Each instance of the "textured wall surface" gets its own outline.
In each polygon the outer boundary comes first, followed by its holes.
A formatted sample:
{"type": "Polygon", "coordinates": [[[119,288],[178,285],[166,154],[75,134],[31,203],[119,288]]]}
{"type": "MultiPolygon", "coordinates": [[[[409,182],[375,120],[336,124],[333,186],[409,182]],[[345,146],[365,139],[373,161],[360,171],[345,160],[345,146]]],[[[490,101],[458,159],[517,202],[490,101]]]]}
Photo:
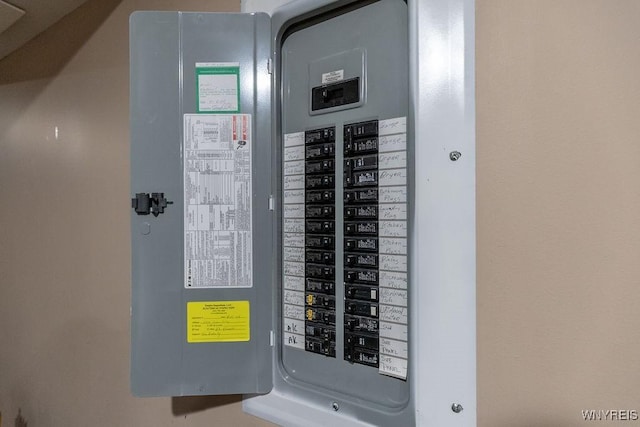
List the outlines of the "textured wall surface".
{"type": "Polygon", "coordinates": [[[640,44],[640,2],[633,0],[477,0],[477,77],[478,373],[478,424],[485,427],[604,425],[637,425],[640,421],[584,422],[580,410],[640,410],[640,313],[640,44]]]}
{"type": "Polygon", "coordinates": [[[92,0],[0,63],[0,410],[4,427],[137,426],[255,426],[269,424],[241,412],[240,396],[141,399],[132,397],[129,388],[129,305],[130,301],[129,194],[129,87],[128,16],[133,10],[166,10],[239,11],[238,0],[139,0],[92,0]]]}
{"type": "MultiPolygon", "coordinates": [[[[640,410],[640,314],[640,183],[640,2],[632,0],[477,0],[478,358],[478,423],[484,427],[531,427],[595,425],[582,420],[581,410],[640,410]]],[[[93,0],[0,63],[0,409],[3,425],[30,426],[247,426],[268,424],[241,412],[238,396],[172,399],[136,399],[129,393],[129,300],[130,296],[128,114],[128,14],[136,9],[239,10],[238,0],[93,0]]],[[[633,425],[637,422],[609,422],[605,425],[633,425]]]]}

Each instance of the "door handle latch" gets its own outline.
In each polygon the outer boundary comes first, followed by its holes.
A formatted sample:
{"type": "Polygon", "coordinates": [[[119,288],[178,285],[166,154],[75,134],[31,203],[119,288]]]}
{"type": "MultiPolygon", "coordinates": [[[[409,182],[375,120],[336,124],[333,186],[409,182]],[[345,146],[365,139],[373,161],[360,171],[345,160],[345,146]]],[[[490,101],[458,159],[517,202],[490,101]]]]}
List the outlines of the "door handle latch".
{"type": "Polygon", "coordinates": [[[156,217],[160,214],[164,213],[165,208],[169,205],[174,203],[173,201],[169,201],[165,198],[164,193],[136,193],[135,197],[131,199],[132,203],[132,207],[138,215],[147,215],[151,213],[156,217]]]}

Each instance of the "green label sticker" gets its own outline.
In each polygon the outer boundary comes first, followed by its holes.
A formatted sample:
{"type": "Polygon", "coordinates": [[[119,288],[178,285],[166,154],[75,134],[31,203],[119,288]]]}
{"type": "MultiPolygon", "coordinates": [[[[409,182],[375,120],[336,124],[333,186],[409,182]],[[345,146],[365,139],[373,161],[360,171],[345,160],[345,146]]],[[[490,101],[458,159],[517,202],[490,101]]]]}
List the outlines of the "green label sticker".
{"type": "Polygon", "coordinates": [[[239,63],[196,63],[196,75],[197,113],[236,113],[240,112],[240,71],[239,63]]]}

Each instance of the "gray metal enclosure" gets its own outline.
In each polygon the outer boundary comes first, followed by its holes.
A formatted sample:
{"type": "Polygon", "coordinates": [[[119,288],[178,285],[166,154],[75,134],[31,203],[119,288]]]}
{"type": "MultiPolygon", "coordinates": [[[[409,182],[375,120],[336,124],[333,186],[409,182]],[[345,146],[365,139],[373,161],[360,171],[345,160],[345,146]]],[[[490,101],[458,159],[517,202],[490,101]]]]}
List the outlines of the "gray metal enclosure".
{"type": "Polygon", "coordinates": [[[270,85],[263,82],[268,76],[266,65],[270,55],[270,20],[266,14],[226,14],[163,12],[136,12],[131,17],[131,186],[133,194],[143,192],[163,192],[173,203],[159,216],[132,214],[132,354],[131,382],[134,394],[142,396],[170,396],[269,392],[272,386],[270,337],[272,309],[271,257],[272,237],[269,206],[271,171],[271,144],[270,85]],[[196,77],[195,63],[214,62],[236,62],[240,64],[240,111],[251,114],[253,134],[253,287],[247,288],[185,289],[183,253],[183,115],[197,112],[196,77]],[[250,341],[242,342],[187,343],[187,301],[233,301],[250,301],[250,341]]]}
{"type": "Polygon", "coordinates": [[[335,174],[337,183],[335,196],[336,228],[336,295],[336,358],[325,357],[286,346],[282,347],[280,370],[289,382],[303,388],[308,386],[321,388],[347,402],[360,402],[364,405],[378,408],[382,412],[368,420],[373,423],[380,422],[382,413],[408,410],[410,395],[409,382],[378,374],[375,368],[347,362],[342,357],[344,350],[344,330],[339,325],[344,324],[344,296],[344,270],[339,267],[344,257],[342,242],[344,238],[343,227],[338,225],[344,222],[343,188],[341,184],[343,173],[343,128],[345,124],[374,120],[381,120],[408,116],[408,52],[407,7],[403,1],[379,1],[336,15],[330,14],[310,22],[301,23],[285,37],[281,47],[282,114],[281,118],[282,134],[332,126],[336,127],[335,174]],[[311,111],[312,88],[322,85],[322,74],[333,70],[344,70],[344,80],[359,78],[361,83],[361,97],[359,102],[317,111],[311,111]]]}
{"type": "MultiPolygon", "coordinates": [[[[415,424],[410,371],[417,361],[410,359],[407,293],[411,299],[413,278],[407,280],[412,221],[411,161],[414,146],[410,129],[408,11],[404,0],[319,2],[316,10],[296,16],[294,6],[274,22],[265,14],[223,14],[168,12],[137,12],[131,16],[131,194],[161,192],[172,202],[160,216],[132,214],[132,391],[138,396],[171,396],[217,394],[265,394],[275,388],[321,407],[331,407],[359,422],[377,425],[411,425],[415,424]],[[184,198],[185,114],[200,114],[197,63],[239,63],[239,103],[237,113],[250,115],[251,129],[252,221],[252,285],[248,287],[185,288],[185,202],[184,198]],[[346,132],[358,123],[375,123],[376,135],[390,119],[404,122],[403,162],[404,190],[404,237],[404,268],[404,305],[397,308],[404,338],[397,338],[403,349],[404,370],[393,376],[383,370],[379,332],[362,335],[376,344],[365,349],[376,356],[375,363],[354,362],[347,357],[367,353],[362,349],[347,348],[347,318],[368,317],[348,311],[361,306],[378,310],[378,295],[368,305],[345,294],[348,253],[345,240],[362,238],[347,229],[347,223],[358,225],[346,213],[350,206],[344,201],[352,187],[347,186],[347,163],[356,157],[347,154],[346,132]],[[285,345],[285,237],[288,209],[285,205],[286,175],[285,136],[330,128],[335,129],[332,216],[334,244],[324,253],[331,252],[333,293],[324,297],[306,289],[293,291],[305,299],[297,303],[304,318],[292,319],[304,328],[301,345],[285,345]],[[250,340],[230,342],[189,342],[187,303],[248,301],[250,309],[250,340]],[[314,307],[309,297],[321,297],[331,301],[331,310],[318,311],[335,317],[326,325],[333,338],[318,340],[306,333],[314,307]]],[[[371,255],[379,267],[375,274],[385,270],[381,251],[371,255]]],[[[378,290],[375,286],[357,281],[351,287],[378,290]]],[[[376,231],[382,204],[374,204],[376,231]]],[[[308,265],[303,262],[301,283],[307,279],[308,265]]],[[[366,154],[378,163],[378,148],[366,154]]],[[[302,208],[308,213],[308,187],[302,208]]],[[[301,256],[314,252],[303,246],[301,256]]]]}

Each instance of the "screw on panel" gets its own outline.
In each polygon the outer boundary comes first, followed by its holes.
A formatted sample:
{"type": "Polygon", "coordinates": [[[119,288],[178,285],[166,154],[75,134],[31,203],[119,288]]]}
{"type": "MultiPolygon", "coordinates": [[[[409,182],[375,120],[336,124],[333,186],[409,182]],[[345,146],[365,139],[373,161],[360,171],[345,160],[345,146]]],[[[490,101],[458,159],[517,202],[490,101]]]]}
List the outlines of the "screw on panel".
{"type": "Polygon", "coordinates": [[[452,151],[449,156],[451,161],[456,161],[461,158],[461,153],[457,151],[452,151]]]}
{"type": "Polygon", "coordinates": [[[462,412],[463,408],[461,404],[457,403],[453,403],[451,407],[451,408],[454,413],[458,413],[462,412]]]}
{"type": "Polygon", "coordinates": [[[338,411],[339,410],[339,406],[337,402],[333,402],[332,404],[332,408],[334,411],[338,411]]]}

